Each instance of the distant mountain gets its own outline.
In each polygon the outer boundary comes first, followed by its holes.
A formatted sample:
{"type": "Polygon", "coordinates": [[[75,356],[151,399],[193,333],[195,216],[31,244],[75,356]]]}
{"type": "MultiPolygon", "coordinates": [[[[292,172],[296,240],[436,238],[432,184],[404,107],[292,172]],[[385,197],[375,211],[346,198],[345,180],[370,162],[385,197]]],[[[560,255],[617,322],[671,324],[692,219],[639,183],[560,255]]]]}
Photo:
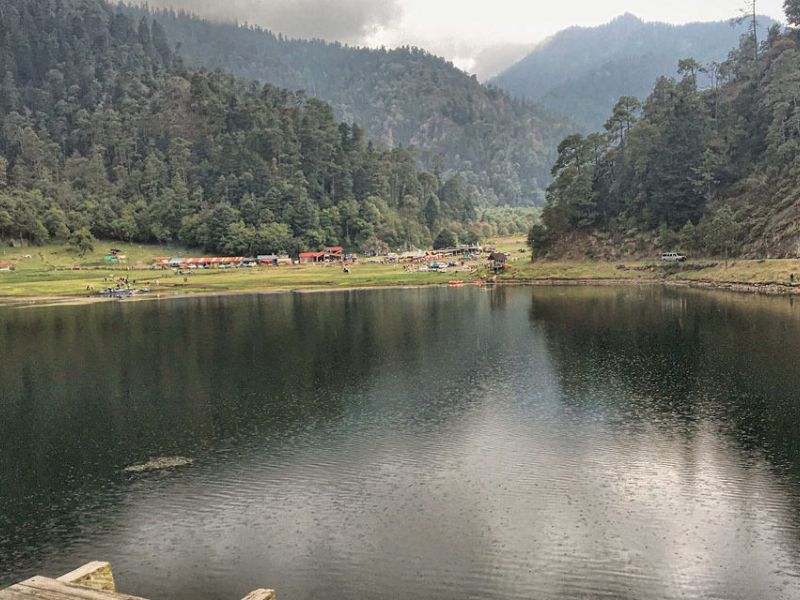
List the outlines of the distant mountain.
{"type": "Polygon", "coordinates": [[[559,140],[574,127],[564,118],[556,118],[529,101],[515,98],[500,90],[487,87],[443,59],[413,47],[394,50],[357,48],[323,41],[291,40],[258,28],[210,22],[182,12],[164,11],[151,12],[146,8],[127,7],[136,20],[145,14],[155,17],[192,67],[223,68],[239,76],[293,90],[302,90],[331,104],[338,119],[357,123],[366,129],[368,137],[380,146],[415,146],[418,160],[427,169],[436,171],[449,168],[461,174],[467,182],[478,187],[488,204],[530,205],[541,201],[559,140]]]}
{"type": "MultiPolygon", "coordinates": [[[[642,99],[648,95],[658,77],[676,75],[678,60],[691,57],[703,64],[726,59],[731,48],[736,46],[747,25],[733,25],[729,22],[697,23],[677,26],[661,23],[646,23],[632,14],[626,14],[603,26],[591,28],[573,27],[560,32],[540,45],[526,57],[489,82],[519,97],[529,99],[576,122],[586,131],[600,130],[617,100],[622,96],[632,96],[642,99]]],[[[767,29],[775,22],[767,17],[760,17],[761,35],[766,36],[767,29]]]]}

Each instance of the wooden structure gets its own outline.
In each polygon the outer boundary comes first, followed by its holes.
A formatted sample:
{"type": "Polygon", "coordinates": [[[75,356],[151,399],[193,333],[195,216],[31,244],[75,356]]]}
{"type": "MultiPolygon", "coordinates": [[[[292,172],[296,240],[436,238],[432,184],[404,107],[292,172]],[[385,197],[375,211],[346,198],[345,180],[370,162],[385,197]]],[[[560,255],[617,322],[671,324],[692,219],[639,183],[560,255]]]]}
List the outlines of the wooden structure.
{"type": "Polygon", "coordinates": [[[317,252],[303,252],[299,254],[298,259],[301,264],[323,263],[342,262],[345,257],[343,253],[339,251],[342,247],[329,247],[325,251],[317,252]],[[335,252],[328,250],[336,250],[335,252]]]}
{"type": "Polygon", "coordinates": [[[480,255],[483,251],[482,247],[478,246],[461,246],[453,248],[445,248],[426,251],[428,256],[437,257],[449,257],[473,255],[480,255]]]}
{"type": "MultiPolygon", "coordinates": [[[[117,593],[110,563],[105,562],[93,562],[56,579],[38,576],[31,578],[0,591],[0,600],[145,600],[139,597],[117,593]]],[[[242,600],[277,600],[273,590],[259,589],[250,593],[242,600]]]]}
{"type": "Polygon", "coordinates": [[[488,259],[490,262],[492,270],[496,273],[503,270],[508,266],[508,262],[510,258],[509,254],[501,252],[494,252],[489,255],[488,259]]]}
{"type": "Polygon", "coordinates": [[[300,263],[303,264],[317,263],[324,262],[325,258],[325,252],[301,252],[298,257],[300,263]]]}
{"type": "Polygon", "coordinates": [[[195,267],[210,268],[224,266],[228,267],[235,266],[240,266],[244,263],[250,261],[255,263],[255,259],[249,259],[246,257],[193,257],[189,258],[185,257],[153,257],[154,267],[167,268],[188,268],[195,267]]]}

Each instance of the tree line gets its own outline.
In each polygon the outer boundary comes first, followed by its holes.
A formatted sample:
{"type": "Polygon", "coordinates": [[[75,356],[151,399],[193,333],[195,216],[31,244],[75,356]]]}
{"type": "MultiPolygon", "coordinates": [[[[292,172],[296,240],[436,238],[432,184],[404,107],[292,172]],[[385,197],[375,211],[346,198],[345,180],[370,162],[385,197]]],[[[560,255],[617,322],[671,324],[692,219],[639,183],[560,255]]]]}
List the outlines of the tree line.
{"type": "Polygon", "coordinates": [[[584,245],[584,251],[611,254],[623,244],[633,252],[678,248],[686,252],[722,256],[796,256],[800,242],[800,235],[795,226],[800,210],[800,0],[785,1],[789,30],[774,26],[760,38],[754,26],[724,62],[702,65],[690,58],[680,61],[677,79],[661,77],[644,103],[632,97],[621,97],[601,133],[568,136],[560,145],[541,221],[531,229],[529,240],[536,256],[554,256],[564,252],[564,240],[584,245]],[[705,90],[698,85],[701,76],[711,83],[705,90]]]}
{"type": "Polygon", "coordinates": [[[304,94],[240,79],[223,70],[194,69],[186,65],[158,21],[146,16],[136,20],[121,8],[99,0],[0,0],[0,240],[30,243],[72,239],[76,244],[95,237],[142,242],[176,242],[226,254],[287,253],[339,244],[363,250],[430,244],[442,229],[450,230],[466,241],[475,236],[528,229],[523,219],[481,209],[477,187],[460,175],[441,168],[421,170],[412,151],[402,148],[377,148],[358,124],[338,122],[330,105],[304,94]]]}
{"type": "Polygon", "coordinates": [[[210,69],[222,67],[236,75],[293,90],[300,89],[331,104],[337,117],[356,121],[366,130],[368,137],[380,146],[415,146],[418,164],[428,171],[451,169],[476,189],[480,206],[541,206],[557,142],[569,129],[566,118],[553,116],[531,102],[515,98],[496,87],[488,87],[441,58],[419,48],[360,48],[316,40],[291,39],[254,26],[210,22],[178,10],[151,11],[147,6],[127,6],[128,14],[158,19],[189,64],[210,69]]]}

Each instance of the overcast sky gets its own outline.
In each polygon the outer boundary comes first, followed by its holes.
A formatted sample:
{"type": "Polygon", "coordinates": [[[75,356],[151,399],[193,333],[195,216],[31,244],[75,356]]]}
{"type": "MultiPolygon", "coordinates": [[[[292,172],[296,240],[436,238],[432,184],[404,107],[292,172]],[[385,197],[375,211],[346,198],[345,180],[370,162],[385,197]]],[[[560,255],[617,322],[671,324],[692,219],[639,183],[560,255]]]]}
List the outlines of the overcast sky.
{"type": "MultiPolygon", "coordinates": [[[[602,24],[625,12],[630,12],[648,21],[680,23],[729,19],[739,13],[745,0],[479,0],[149,0],[150,6],[176,6],[211,18],[245,21],[296,37],[317,37],[357,44],[396,46],[409,44],[420,46],[454,61],[460,67],[486,77],[498,65],[512,62],[532,46],[560,30],[573,25],[590,26],[602,24]]],[[[758,0],[758,12],[783,21],[782,0],[758,0]]]]}

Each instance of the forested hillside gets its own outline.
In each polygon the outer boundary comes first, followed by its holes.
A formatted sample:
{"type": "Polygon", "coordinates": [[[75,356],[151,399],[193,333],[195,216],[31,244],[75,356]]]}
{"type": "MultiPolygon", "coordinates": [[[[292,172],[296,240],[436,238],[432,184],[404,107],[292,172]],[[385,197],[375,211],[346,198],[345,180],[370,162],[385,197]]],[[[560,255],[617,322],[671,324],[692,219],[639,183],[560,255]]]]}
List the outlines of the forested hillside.
{"type": "MultiPolygon", "coordinates": [[[[776,25],[757,47],[752,36],[744,36],[739,46],[718,69],[687,59],[681,61],[679,79],[661,78],[643,105],[633,98],[621,98],[602,133],[569,136],[561,143],[541,224],[534,227],[529,238],[537,256],[577,253],[599,256],[615,256],[678,249],[686,253],[725,256],[786,257],[800,255],[800,37],[796,28],[783,34],[776,25]],[[697,83],[704,71],[712,72],[718,85],[702,91],[697,83]]],[[[800,0],[786,1],[790,23],[800,27],[800,0]]]]}
{"type": "MultiPolygon", "coordinates": [[[[567,115],[586,132],[601,128],[617,99],[624,95],[642,98],[648,95],[659,76],[677,76],[676,65],[680,59],[691,56],[701,63],[722,62],[743,33],[747,31],[747,22],[732,26],[729,22],[699,23],[677,26],[660,23],[647,23],[630,14],[626,14],[603,26],[590,28],[573,27],[557,34],[539,46],[525,58],[496,77],[490,82],[518,96],[534,100],[557,114],[567,115]]],[[[759,17],[759,25],[763,34],[774,23],[766,17],[759,17]]],[[[697,82],[702,87],[710,87],[711,81],[702,75],[697,82]]]]}
{"type": "Polygon", "coordinates": [[[502,209],[482,210],[476,189],[458,175],[419,171],[413,155],[404,149],[375,149],[359,125],[336,122],[331,107],[319,100],[266,85],[247,82],[222,71],[208,72],[185,67],[162,26],[148,18],[138,20],[100,0],[0,0],[0,240],[37,243],[50,239],[70,239],[79,246],[93,236],[135,241],[175,241],[226,253],[285,252],[337,243],[362,249],[409,244],[426,245],[444,228],[451,227],[465,239],[518,229],[522,215],[502,209]]]}
{"type": "MultiPolygon", "coordinates": [[[[286,39],[259,28],[209,22],[183,13],[161,11],[154,13],[189,64],[211,68],[222,67],[239,76],[306,93],[330,103],[339,119],[358,122],[366,129],[367,136],[381,146],[414,146],[420,165],[431,171],[451,168],[461,173],[467,182],[477,186],[485,204],[530,205],[541,202],[558,141],[570,130],[564,117],[556,119],[528,101],[514,100],[507,93],[486,87],[451,64],[420,49],[404,48],[394,50],[357,48],[334,43],[286,39]]],[[[143,8],[127,8],[136,19],[151,14],[143,8]]]]}

